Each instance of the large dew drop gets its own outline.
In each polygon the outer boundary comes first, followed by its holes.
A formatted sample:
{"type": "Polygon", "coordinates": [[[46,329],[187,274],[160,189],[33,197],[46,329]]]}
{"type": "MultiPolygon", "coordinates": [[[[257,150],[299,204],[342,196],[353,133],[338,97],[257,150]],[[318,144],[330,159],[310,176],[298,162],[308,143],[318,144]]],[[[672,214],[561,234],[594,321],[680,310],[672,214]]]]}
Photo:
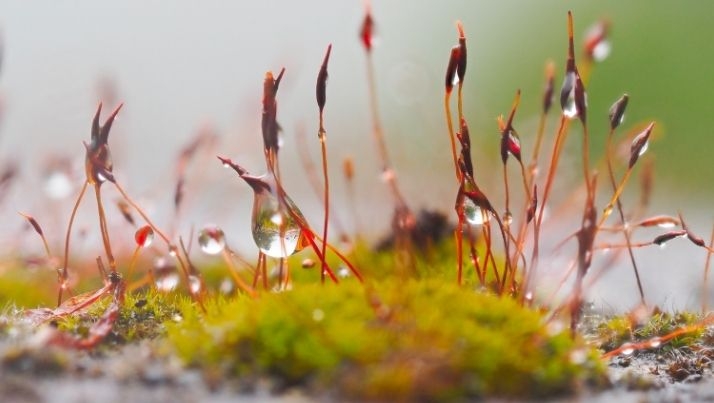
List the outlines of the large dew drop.
{"type": "Polygon", "coordinates": [[[203,252],[210,255],[215,255],[221,253],[225,247],[225,236],[223,231],[221,228],[214,226],[208,226],[199,231],[198,242],[200,247],[203,252]]]}
{"type": "Polygon", "coordinates": [[[470,225],[481,225],[489,221],[489,213],[473,203],[473,201],[467,198],[464,202],[464,214],[467,221],[470,225]]]}
{"type": "Polygon", "coordinates": [[[288,197],[284,196],[284,204],[281,209],[277,196],[267,192],[256,192],[254,202],[252,217],[252,235],[257,246],[266,255],[277,258],[284,258],[293,254],[297,247],[301,232],[299,225],[293,214],[300,214],[297,208],[288,197]],[[288,210],[292,210],[292,215],[288,210]]]}

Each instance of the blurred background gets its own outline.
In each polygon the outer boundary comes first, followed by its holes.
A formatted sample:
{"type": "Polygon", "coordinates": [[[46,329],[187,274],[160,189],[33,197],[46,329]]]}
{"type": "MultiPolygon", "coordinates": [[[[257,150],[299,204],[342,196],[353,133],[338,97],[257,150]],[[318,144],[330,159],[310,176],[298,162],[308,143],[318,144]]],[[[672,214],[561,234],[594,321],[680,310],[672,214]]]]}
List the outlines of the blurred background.
{"type": "MultiPolygon", "coordinates": [[[[211,222],[222,226],[232,247],[251,255],[255,250],[249,235],[251,190],[215,160],[215,154],[227,155],[257,174],[263,171],[260,129],[260,104],[264,72],[287,68],[278,97],[284,144],[280,158],[287,190],[316,228],[321,221],[321,204],[310,187],[297,150],[303,147],[316,163],[320,160],[314,92],[315,78],[328,42],[333,44],[326,115],[334,213],[348,232],[359,227],[369,240],[389,231],[391,200],[380,179],[369,111],[365,53],[357,37],[365,9],[361,1],[170,2],[134,1],[0,2],[1,69],[0,166],[16,162],[19,168],[17,181],[4,192],[0,215],[7,252],[42,248],[34,236],[17,236],[25,225],[15,211],[29,212],[44,226],[55,253],[59,255],[67,219],[83,176],[84,147],[98,100],[104,100],[106,110],[125,102],[109,139],[117,178],[161,226],[172,226],[172,203],[178,153],[200,133],[212,133],[216,140],[201,150],[187,169],[186,194],[177,232],[184,235],[211,222]],[[341,172],[342,160],[350,156],[355,163],[356,198],[350,199],[341,172]],[[353,202],[358,217],[349,212],[353,202]]],[[[652,213],[676,214],[680,209],[698,234],[706,239],[714,221],[710,211],[714,178],[709,149],[714,144],[711,96],[714,88],[711,15],[714,9],[708,2],[620,1],[577,2],[569,1],[391,1],[372,4],[379,42],[373,52],[380,110],[389,148],[400,183],[413,208],[428,207],[451,215],[456,190],[443,113],[443,77],[451,46],[458,41],[454,21],[462,20],[468,37],[469,63],[464,95],[476,162],[477,180],[500,206],[502,197],[496,116],[508,113],[516,88],[524,95],[515,122],[529,156],[539,118],[545,61],[556,62],[556,90],[560,85],[567,47],[566,12],[574,12],[576,44],[579,48],[587,28],[603,18],[611,22],[612,53],[594,68],[587,88],[594,164],[605,146],[608,107],[626,91],[631,98],[622,134],[641,123],[657,120],[657,132],[648,154],[657,160],[652,213]]],[[[705,253],[681,240],[664,250],[637,250],[645,288],[651,302],[667,307],[698,306],[705,253]]],[[[589,293],[596,304],[618,308],[632,306],[638,298],[629,266],[614,266],[589,293]]],[[[94,200],[85,199],[76,228],[88,234],[73,252],[94,256],[99,245],[94,200]]],[[[574,129],[567,146],[560,199],[580,181],[580,129],[574,129]]],[[[113,238],[130,246],[133,233],[115,209],[109,210],[113,238]]],[[[559,240],[578,227],[580,200],[570,220],[561,220],[552,239],[559,240]]],[[[549,274],[560,272],[573,256],[567,250],[551,259],[549,274]]],[[[549,152],[559,113],[555,109],[548,120],[544,156],[549,152]]],[[[638,196],[635,182],[622,201],[635,205],[638,196]]],[[[107,200],[116,200],[118,195],[106,186],[107,200]]],[[[543,278],[545,285],[558,276],[543,278]]]]}

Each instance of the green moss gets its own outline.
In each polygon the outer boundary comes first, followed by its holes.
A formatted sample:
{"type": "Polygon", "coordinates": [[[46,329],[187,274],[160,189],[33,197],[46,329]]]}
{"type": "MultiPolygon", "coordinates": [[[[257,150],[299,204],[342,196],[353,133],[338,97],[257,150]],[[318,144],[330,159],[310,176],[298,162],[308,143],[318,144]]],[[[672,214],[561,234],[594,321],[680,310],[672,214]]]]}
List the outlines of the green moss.
{"type": "MultiPolygon", "coordinates": [[[[178,306],[189,297],[174,293],[164,294],[153,291],[128,294],[119,316],[113,327],[112,331],[104,344],[122,344],[142,340],[156,338],[165,334],[165,323],[175,320],[178,313],[178,306]]],[[[61,330],[86,338],[91,327],[103,314],[109,302],[109,296],[94,304],[86,311],[78,314],[66,316],[56,322],[61,330]]]]}
{"type": "MultiPolygon", "coordinates": [[[[702,320],[702,315],[686,312],[669,313],[665,312],[656,312],[643,323],[639,324],[635,323],[627,316],[616,316],[602,322],[597,328],[598,343],[600,348],[607,351],[612,350],[627,342],[638,342],[665,335],[683,327],[695,324],[702,320]]],[[[677,348],[691,345],[698,342],[704,335],[705,329],[701,328],[673,338],[663,346],[667,348],[677,348]]]]}
{"type": "Polygon", "coordinates": [[[577,383],[598,373],[602,369],[594,354],[571,340],[567,333],[548,334],[540,314],[520,307],[513,301],[475,292],[433,279],[418,281],[383,281],[373,287],[364,287],[354,281],[345,281],[340,287],[302,284],[292,291],[278,294],[265,294],[254,300],[243,297],[229,301],[221,298],[208,302],[206,315],[201,315],[191,303],[182,307],[183,322],[168,324],[168,338],[185,362],[211,370],[220,368],[235,376],[265,374],[289,384],[313,385],[322,388],[335,388],[351,397],[390,399],[432,398],[436,399],[475,396],[538,396],[571,390],[577,383]],[[572,358],[574,351],[582,351],[584,364],[572,358]]]}

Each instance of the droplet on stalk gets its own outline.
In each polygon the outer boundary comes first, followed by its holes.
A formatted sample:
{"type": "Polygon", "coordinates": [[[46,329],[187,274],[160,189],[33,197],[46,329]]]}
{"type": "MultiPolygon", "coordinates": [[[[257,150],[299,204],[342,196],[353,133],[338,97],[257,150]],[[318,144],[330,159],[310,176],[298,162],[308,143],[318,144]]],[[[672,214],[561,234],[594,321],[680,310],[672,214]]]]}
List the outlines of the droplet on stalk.
{"type": "Polygon", "coordinates": [[[188,274],[188,284],[189,290],[191,294],[196,295],[201,293],[203,289],[203,285],[200,277],[196,275],[192,274],[188,274]]]}
{"type": "Polygon", "coordinates": [[[153,229],[148,225],[144,225],[135,232],[135,240],[138,247],[144,248],[149,247],[152,243],[155,235],[153,229]]]}
{"type": "Polygon", "coordinates": [[[611,44],[608,39],[609,21],[605,20],[600,20],[588,29],[585,35],[584,46],[584,53],[587,58],[596,62],[600,62],[604,60],[609,56],[611,49],[611,44]]]}
{"type": "Polygon", "coordinates": [[[661,247],[664,247],[666,243],[673,239],[687,235],[687,230],[676,230],[674,231],[670,231],[664,234],[658,236],[653,240],[653,244],[655,244],[661,247]]]}
{"type": "Polygon", "coordinates": [[[584,125],[586,121],[587,98],[585,89],[575,63],[573,36],[573,23],[572,14],[569,10],[568,15],[568,37],[569,43],[565,77],[561,88],[560,101],[564,117],[571,119],[579,117],[584,125]]]}
{"type": "Polygon", "coordinates": [[[221,253],[225,248],[225,236],[223,230],[216,226],[206,226],[199,232],[198,239],[199,246],[204,253],[211,255],[215,255],[221,253]]]}
{"type": "Polygon", "coordinates": [[[254,196],[252,216],[252,234],[254,241],[260,250],[265,254],[272,257],[283,258],[290,256],[297,250],[302,233],[301,224],[307,221],[294,203],[277,184],[273,175],[269,174],[258,177],[250,175],[246,170],[228,159],[218,157],[224,164],[228,163],[254,191],[254,196]]]}
{"type": "Polygon", "coordinates": [[[178,286],[180,279],[176,266],[168,259],[162,257],[155,260],[152,270],[154,280],[154,284],[157,289],[162,292],[169,292],[174,290],[178,286]]]}
{"type": "Polygon", "coordinates": [[[490,218],[489,216],[489,212],[478,206],[469,198],[466,198],[463,203],[464,215],[468,223],[475,226],[484,224],[488,222],[490,218]]]}

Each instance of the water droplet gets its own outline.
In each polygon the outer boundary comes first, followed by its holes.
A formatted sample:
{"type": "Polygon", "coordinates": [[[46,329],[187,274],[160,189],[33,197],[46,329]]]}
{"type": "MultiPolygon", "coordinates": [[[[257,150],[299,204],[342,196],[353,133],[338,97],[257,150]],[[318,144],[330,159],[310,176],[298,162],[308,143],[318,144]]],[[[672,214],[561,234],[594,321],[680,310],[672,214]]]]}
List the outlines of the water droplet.
{"type": "Polygon", "coordinates": [[[302,261],[302,268],[307,269],[313,268],[315,265],[315,264],[314,260],[307,258],[302,261]]]}
{"type": "Polygon", "coordinates": [[[174,290],[179,283],[180,278],[176,266],[169,259],[162,257],[155,259],[152,270],[153,274],[155,287],[162,292],[168,292],[174,290]]]}
{"type": "Polygon", "coordinates": [[[604,254],[608,254],[611,250],[611,248],[609,247],[605,247],[600,251],[604,254]]]}
{"type": "Polygon", "coordinates": [[[174,316],[173,314],[172,320],[177,323],[182,321],[183,319],[183,317],[179,314],[175,314],[174,316]]]}
{"type": "Polygon", "coordinates": [[[662,341],[660,337],[655,337],[651,339],[650,338],[648,345],[652,348],[657,348],[661,346],[662,342],[662,341]]]}
{"type": "Polygon", "coordinates": [[[592,50],[592,56],[595,61],[598,62],[604,61],[609,55],[612,47],[610,42],[607,40],[600,40],[597,44],[592,50]]]}
{"type": "Polygon", "coordinates": [[[502,220],[503,220],[504,225],[509,226],[511,225],[513,219],[511,213],[507,211],[508,212],[505,212],[502,220]]]}
{"type": "Polygon", "coordinates": [[[529,302],[533,301],[534,296],[532,291],[528,291],[525,295],[525,297],[524,297],[527,302],[529,302]]]}
{"type": "Polygon", "coordinates": [[[633,354],[635,350],[634,346],[630,343],[626,343],[621,346],[621,355],[628,356],[629,356],[633,354]]]}
{"type": "Polygon", "coordinates": [[[546,328],[548,335],[552,337],[561,334],[566,328],[563,322],[557,320],[549,323],[546,328]]]}
{"type": "Polygon", "coordinates": [[[676,226],[676,223],[674,222],[661,222],[656,225],[660,228],[667,229],[672,228],[676,226]]]}
{"type": "Polygon", "coordinates": [[[608,204],[604,210],[603,209],[603,214],[604,216],[608,216],[612,213],[613,209],[613,208],[612,204],[608,204]]]}
{"type": "Polygon", "coordinates": [[[188,277],[188,283],[190,292],[195,295],[201,293],[203,287],[201,279],[199,276],[192,274],[191,273],[188,277]]]}
{"type": "Polygon", "coordinates": [[[216,226],[206,226],[199,232],[198,241],[200,247],[203,252],[210,255],[215,255],[221,253],[225,248],[225,236],[223,230],[216,226]]]}
{"type": "Polygon", "coordinates": [[[158,290],[164,292],[169,292],[174,290],[177,286],[179,282],[179,277],[177,273],[172,273],[155,278],[155,285],[158,290]]]}
{"type": "Polygon", "coordinates": [[[219,290],[222,294],[227,295],[228,295],[232,294],[235,290],[235,288],[232,280],[228,278],[224,278],[221,282],[219,286],[219,290]]]}
{"type": "Polygon", "coordinates": [[[67,173],[62,171],[53,171],[48,174],[45,180],[44,189],[48,197],[57,200],[67,198],[71,194],[72,188],[72,183],[67,173]]]}
{"type": "Polygon", "coordinates": [[[284,196],[284,206],[280,205],[278,198],[272,192],[263,191],[255,193],[252,222],[252,233],[255,243],[263,253],[271,257],[282,258],[289,256],[295,252],[301,234],[301,230],[295,215],[301,218],[301,214],[288,195],[284,196]]]}
{"type": "Polygon", "coordinates": [[[138,247],[144,248],[148,247],[152,244],[154,237],[154,231],[149,225],[145,225],[137,230],[135,233],[135,240],[138,247]]]}
{"type": "Polygon", "coordinates": [[[469,224],[474,225],[481,225],[489,221],[489,217],[488,212],[486,212],[481,208],[477,206],[468,198],[464,202],[464,214],[466,219],[469,224]]]}
{"type": "Polygon", "coordinates": [[[394,171],[391,169],[384,169],[381,174],[381,180],[384,182],[389,182],[394,180],[396,175],[394,171]]]}
{"type": "Polygon", "coordinates": [[[574,71],[566,72],[561,90],[561,106],[563,115],[567,118],[572,119],[578,116],[578,112],[577,105],[575,101],[575,92],[577,76],[574,71]]]}
{"type": "Polygon", "coordinates": [[[337,275],[341,278],[346,278],[350,276],[351,275],[351,271],[348,268],[343,266],[338,269],[337,275]]]}
{"type": "Polygon", "coordinates": [[[649,142],[648,141],[643,144],[638,153],[638,156],[642,156],[647,151],[649,146],[649,142]]]}
{"type": "Polygon", "coordinates": [[[175,258],[178,254],[178,251],[176,246],[174,245],[170,245],[169,248],[169,254],[170,256],[175,258]]]}
{"type": "Polygon", "coordinates": [[[318,308],[316,309],[314,309],[312,313],[312,317],[315,322],[320,322],[324,319],[325,315],[324,311],[318,308]]]}
{"type": "Polygon", "coordinates": [[[570,362],[575,365],[581,365],[585,363],[587,359],[587,354],[586,350],[582,349],[576,349],[570,352],[570,362]]]}

